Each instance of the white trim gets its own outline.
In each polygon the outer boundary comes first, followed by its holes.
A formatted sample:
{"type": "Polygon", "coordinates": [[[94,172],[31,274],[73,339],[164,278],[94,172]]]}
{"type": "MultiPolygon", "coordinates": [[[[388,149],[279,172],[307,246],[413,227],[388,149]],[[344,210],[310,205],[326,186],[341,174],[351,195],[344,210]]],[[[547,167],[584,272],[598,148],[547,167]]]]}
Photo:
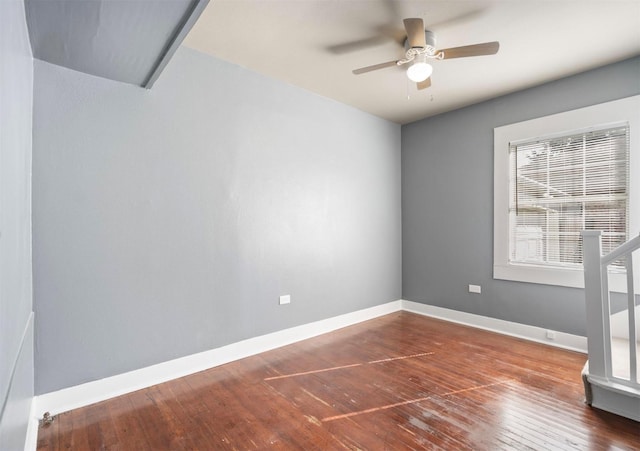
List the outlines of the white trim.
{"type": "MultiPolygon", "coordinates": [[[[7,412],[7,406],[12,394],[13,384],[17,377],[18,368],[25,357],[23,353],[27,352],[32,361],[34,349],[25,349],[25,343],[29,340],[32,346],[35,342],[34,335],[34,321],[35,315],[32,310],[28,316],[24,330],[22,334],[18,350],[12,366],[5,399],[0,401],[0,408],[4,416],[7,412]]],[[[27,419],[27,428],[24,445],[25,449],[35,449],[35,441],[32,448],[27,448],[27,446],[31,446],[30,439],[33,434],[31,430],[31,419],[33,415],[33,403],[34,397],[32,397],[29,415],[27,419]]],[[[31,368],[33,372],[33,361],[30,362],[31,368]]],[[[33,389],[33,380],[31,380],[31,389],[33,389]]],[[[37,430],[35,433],[37,438],[37,430]]],[[[21,422],[20,425],[25,424],[21,422]]]]}
{"type": "Polygon", "coordinates": [[[640,394],[637,390],[602,379],[591,375],[587,375],[588,382],[591,384],[592,396],[591,406],[603,410],[640,422],[640,394]]]}
{"type": "Polygon", "coordinates": [[[54,415],[121,395],[247,357],[310,338],[361,322],[401,310],[400,300],[295,327],[252,338],[207,351],[191,355],[132,371],[37,396],[35,402],[38,418],[47,411],[54,415]]]}
{"type": "Polygon", "coordinates": [[[24,450],[27,451],[32,451],[37,449],[37,442],[39,422],[37,406],[37,397],[32,398],[32,399],[27,430],[27,432],[24,450]]]}
{"type": "Polygon", "coordinates": [[[579,336],[555,331],[555,340],[546,339],[547,329],[507,321],[404,300],[398,300],[392,302],[327,319],[252,338],[218,348],[169,361],[144,368],[34,397],[32,406],[25,451],[31,451],[36,449],[39,418],[47,411],[54,415],[128,393],[254,355],[398,311],[406,311],[447,321],[578,352],[586,353],[587,347],[586,337],[579,336]]]}
{"type": "MultiPolygon", "coordinates": [[[[533,283],[579,288],[584,288],[584,274],[582,269],[574,268],[552,268],[534,265],[518,264],[509,264],[495,263],[495,257],[494,260],[493,275],[494,279],[506,280],[533,283]]],[[[498,244],[493,246],[499,247],[498,244]]]]}
{"type": "MultiPolygon", "coordinates": [[[[530,120],[494,128],[494,254],[493,277],[497,279],[571,287],[584,288],[584,277],[582,269],[569,269],[509,263],[509,143],[531,139],[541,136],[560,135],[577,130],[589,129],[596,125],[612,124],[627,122],[630,127],[629,230],[630,237],[640,228],[640,199],[636,193],[640,193],[640,178],[632,175],[640,173],[640,94],[626,98],[530,120]]],[[[612,291],[626,293],[626,276],[622,273],[616,272],[609,275],[609,286],[612,291]]],[[[640,287],[640,276],[633,282],[640,287]]]]}
{"type": "Polygon", "coordinates": [[[587,341],[586,337],[551,330],[555,336],[553,340],[546,338],[548,329],[478,315],[449,309],[410,301],[402,300],[402,310],[448,321],[468,326],[498,333],[560,348],[587,354],[587,341]]]}

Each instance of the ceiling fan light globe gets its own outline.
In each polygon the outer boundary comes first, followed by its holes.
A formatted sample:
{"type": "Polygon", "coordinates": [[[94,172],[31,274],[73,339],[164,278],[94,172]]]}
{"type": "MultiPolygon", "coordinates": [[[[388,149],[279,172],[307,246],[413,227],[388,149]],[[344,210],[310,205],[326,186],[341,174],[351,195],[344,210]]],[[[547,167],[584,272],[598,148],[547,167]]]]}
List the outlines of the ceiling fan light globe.
{"type": "Polygon", "coordinates": [[[433,67],[429,64],[425,62],[417,61],[407,68],[407,75],[410,80],[417,83],[424,81],[429,78],[433,71],[433,67]]]}

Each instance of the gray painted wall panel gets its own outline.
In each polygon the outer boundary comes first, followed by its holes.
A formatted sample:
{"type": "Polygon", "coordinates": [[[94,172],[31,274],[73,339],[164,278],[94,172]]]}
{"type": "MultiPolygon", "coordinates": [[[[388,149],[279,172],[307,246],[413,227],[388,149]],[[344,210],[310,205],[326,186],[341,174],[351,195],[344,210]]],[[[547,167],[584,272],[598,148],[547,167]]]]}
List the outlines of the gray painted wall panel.
{"type": "Polygon", "coordinates": [[[25,445],[29,419],[34,392],[34,336],[33,321],[29,319],[26,326],[24,337],[15,366],[14,372],[9,389],[0,426],[0,450],[6,451],[21,450],[25,449],[25,445]]]}
{"type": "Polygon", "coordinates": [[[186,48],[181,48],[151,91],[67,70],[44,62],[35,61],[34,154],[34,278],[36,321],[36,393],[43,393],[116,374],[286,328],[399,299],[401,289],[400,162],[400,126],[186,48]],[[291,305],[278,306],[279,294],[292,294],[291,305]]]}
{"type": "Polygon", "coordinates": [[[583,290],[497,280],[492,279],[493,251],[493,128],[499,126],[640,94],[640,57],[622,62],[438,116],[403,126],[402,137],[403,298],[414,301],[525,324],[586,336],[586,325],[583,290]],[[482,285],[482,294],[468,294],[468,284],[482,285]]]}
{"type": "Polygon", "coordinates": [[[152,0],[138,1],[104,0],[81,1],[73,0],[25,0],[31,42],[34,56],[41,60],[79,71],[145,87],[167,51],[171,52],[172,41],[177,38],[192,11],[197,7],[198,15],[204,5],[196,6],[197,0],[152,0]]]}
{"type": "Polygon", "coordinates": [[[2,0],[0,4],[0,449],[12,449],[24,447],[30,402],[33,395],[33,330],[30,324],[32,309],[31,246],[31,141],[32,119],[33,67],[27,31],[23,0],[2,0]]]}

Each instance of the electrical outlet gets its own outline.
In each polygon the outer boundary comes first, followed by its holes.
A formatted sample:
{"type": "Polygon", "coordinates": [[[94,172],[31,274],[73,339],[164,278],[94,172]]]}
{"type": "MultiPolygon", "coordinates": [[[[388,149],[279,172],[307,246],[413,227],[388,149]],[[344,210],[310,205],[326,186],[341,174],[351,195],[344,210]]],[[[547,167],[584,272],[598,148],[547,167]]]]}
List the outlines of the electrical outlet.
{"type": "Polygon", "coordinates": [[[291,301],[291,296],[289,295],[281,295],[279,298],[279,303],[280,305],[289,304],[291,301]]]}
{"type": "Polygon", "coordinates": [[[470,284],[468,287],[469,292],[472,293],[481,293],[481,286],[479,285],[474,285],[470,284]]]}
{"type": "Polygon", "coordinates": [[[555,331],[549,330],[547,330],[546,333],[546,338],[550,340],[555,340],[556,336],[555,331]]]}

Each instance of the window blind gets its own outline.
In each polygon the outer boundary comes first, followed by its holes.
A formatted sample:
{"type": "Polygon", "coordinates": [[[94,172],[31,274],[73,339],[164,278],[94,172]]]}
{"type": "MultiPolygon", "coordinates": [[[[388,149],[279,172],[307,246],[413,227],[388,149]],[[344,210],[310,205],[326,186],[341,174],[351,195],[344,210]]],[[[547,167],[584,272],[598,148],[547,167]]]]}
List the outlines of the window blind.
{"type": "Polygon", "coordinates": [[[569,134],[560,137],[542,138],[510,145],[510,201],[509,214],[510,244],[509,252],[511,263],[519,263],[561,267],[582,267],[582,253],[581,230],[602,230],[603,253],[609,252],[627,240],[628,224],[629,151],[630,143],[628,124],[569,134]]]}

